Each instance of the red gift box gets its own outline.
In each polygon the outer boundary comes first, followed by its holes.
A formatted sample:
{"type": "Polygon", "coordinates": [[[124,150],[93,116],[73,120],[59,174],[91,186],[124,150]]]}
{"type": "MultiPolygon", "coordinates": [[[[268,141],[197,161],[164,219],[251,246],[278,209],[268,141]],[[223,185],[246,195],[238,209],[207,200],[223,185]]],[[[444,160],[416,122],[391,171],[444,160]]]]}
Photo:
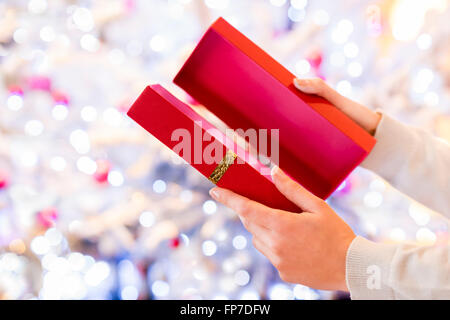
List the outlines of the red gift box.
{"type": "Polygon", "coordinates": [[[368,154],[377,141],[348,117],[323,98],[299,92],[292,83],[295,76],[223,19],[219,18],[206,32],[193,52],[173,81],[195,99],[215,114],[233,129],[279,129],[279,159],[270,154],[271,160],[278,164],[286,173],[316,195],[324,199],[330,195],[368,154]]]}
{"type": "Polygon", "coordinates": [[[159,85],[152,85],[145,88],[126,114],[168,147],[173,150],[187,162],[219,187],[223,187],[273,208],[292,211],[299,211],[299,208],[280,193],[273,183],[270,174],[270,170],[250,154],[236,144],[206,120],[198,114],[190,107],[179,100],[159,85]]]}

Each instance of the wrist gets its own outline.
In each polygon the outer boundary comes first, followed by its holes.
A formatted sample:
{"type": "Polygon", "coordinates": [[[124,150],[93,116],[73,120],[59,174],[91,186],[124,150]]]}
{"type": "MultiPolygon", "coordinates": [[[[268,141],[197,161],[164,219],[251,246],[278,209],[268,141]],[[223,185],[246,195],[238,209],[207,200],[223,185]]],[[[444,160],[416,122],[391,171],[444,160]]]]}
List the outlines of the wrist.
{"type": "Polygon", "coordinates": [[[343,259],[343,262],[341,263],[342,269],[341,275],[339,283],[339,290],[342,291],[349,292],[349,289],[347,285],[347,257],[351,243],[353,242],[356,237],[356,235],[354,234],[346,240],[343,245],[343,251],[342,255],[343,259]]]}
{"type": "Polygon", "coordinates": [[[372,135],[374,135],[378,126],[379,122],[380,123],[382,115],[380,113],[370,110],[370,120],[369,124],[368,129],[367,131],[372,135]]]}

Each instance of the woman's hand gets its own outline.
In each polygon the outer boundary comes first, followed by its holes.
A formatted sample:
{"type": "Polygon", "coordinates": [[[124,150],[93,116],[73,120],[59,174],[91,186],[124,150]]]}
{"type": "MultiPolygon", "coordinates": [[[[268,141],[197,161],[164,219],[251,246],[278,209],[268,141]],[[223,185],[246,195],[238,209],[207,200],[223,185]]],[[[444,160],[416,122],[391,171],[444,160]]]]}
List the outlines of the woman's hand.
{"type": "Polygon", "coordinates": [[[375,131],[381,118],[381,115],[356,102],[353,101],[343,96],[329,86],[321,78],[307,79],[298,79],[294,79],[294,86],[301,91],[305,93],[318,95],[326,99],[352,119],[364,129],[372,135],[375,131]]]}
{"type": "Polygon", "coordinates": [[[256,248],[269,259],[272,264],[278,269],[281,279],[288,282],[301,284],[318,289],[329,290],[347,290],[345,278],[346,258],[347,250],[355,235],[349,226],[329,207],[327,203],[309,192],[282,172],[279,168],[275,167],[272,174],[275,185],[287,198],[297,205],[303,212],[295,213],[270,208],[225,189],[216,187],[209,192],[213,198],[234,210],[239,216],[245,227],[253,236],[253,243],[256,248]]]}

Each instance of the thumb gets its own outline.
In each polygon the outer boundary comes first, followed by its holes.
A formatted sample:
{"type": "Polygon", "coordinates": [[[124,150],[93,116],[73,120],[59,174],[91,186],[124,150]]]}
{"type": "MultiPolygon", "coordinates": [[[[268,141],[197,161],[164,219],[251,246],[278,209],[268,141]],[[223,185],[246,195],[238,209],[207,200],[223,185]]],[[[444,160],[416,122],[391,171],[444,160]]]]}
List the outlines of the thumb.
{"type": "Polygon", "coordinates": [[[343,109],[345,106],[346,99],[336,91],[329,86],[328,86],[326,82],[319,78],[305,79],[295,78],[293,83],[296,88],[301,91],[308,94],[314,94],[322,97],[326,99],[334,105],[339,109],[343,109]]]}
{"type": "Polygon", "coordinates": [[[272,174],[272,178],[278,190],[288,199],[305,211],[312,212],[317,212],[324,201],[310,192],[302,186],[293,180],[284,173],[278,166],[274,166],[271,173],[272,174]]]}

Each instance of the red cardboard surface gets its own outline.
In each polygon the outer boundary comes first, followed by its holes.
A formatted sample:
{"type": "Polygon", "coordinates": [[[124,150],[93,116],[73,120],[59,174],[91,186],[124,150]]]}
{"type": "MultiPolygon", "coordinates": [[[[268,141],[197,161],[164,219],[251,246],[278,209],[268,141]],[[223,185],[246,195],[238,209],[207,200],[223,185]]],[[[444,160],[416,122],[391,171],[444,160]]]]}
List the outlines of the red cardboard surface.
{"type": "MultiPolygon", "coordinates": [[[[253,158],[244,150],[236,145],[216,128],[187,105],[179,100],[162,87],[158,85],[153,85],[145,88],[145,89],[131,107],[127,114],[136,122],[172,150],[181,142],[172,138],[173,130],[182,129],[187,130],[194,137],[196,131],[209,137],[208,142],[203,142],[201,148],[202,152],[212,144],[217,144],[223,153],[230,149],[236,153],[238,157],[221,178],[217,184],[218,186],[229,189],[244,196],[273,208],[300,212],[299,208],[282,195],[276,188],[271,179],[270,174],[261,174],[259,170],[263,165],[253,158]]],[[[199,164],[194,161],[194,154],[179,154],[192,166],[205,176],[209,177],[219,163],[206,163],[202,158],[199,164]]],[[[193,138],[189,142],[191,150],[195,150],[197,141],[193,138]]]]}
{"type": "Polygon", "coordinates": [[[316,195],[324,199],[329,196],[367,155],[373,147],[376,140],[344,114],[325,100],[316,96],[303,94],[293,87],[292,82],[294,75],[224,20],[220,18],[207,31],[174,80],[176,84],[215,114],[233,129],[279,129],[279,166],[294,179],[316,195]]]}

